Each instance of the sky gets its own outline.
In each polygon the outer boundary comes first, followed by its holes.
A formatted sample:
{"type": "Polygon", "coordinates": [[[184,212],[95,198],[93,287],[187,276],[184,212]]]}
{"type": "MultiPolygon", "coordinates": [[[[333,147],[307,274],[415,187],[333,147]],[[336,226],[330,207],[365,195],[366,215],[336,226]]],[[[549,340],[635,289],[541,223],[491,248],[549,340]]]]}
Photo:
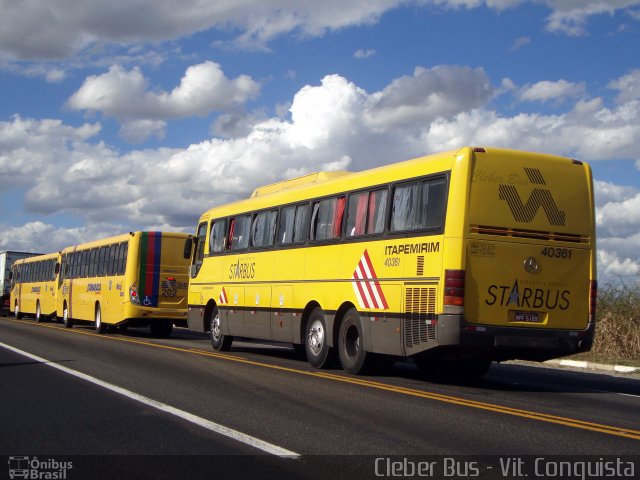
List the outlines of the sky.
{"type": "Polygon", "coordinates": [[[319,170],[360,170],[467,145],[511,148],[563,155],[589,162],[595,173],[599,278],[635,282],[640,273],[640,0],[322,0],[125,0],[0,0],[0,197],[0,250],[50,252],[68,246],[133,230],[152,229],[194,232],[199,215],[214,205],[248,196],[255,187],[319,170]]]}

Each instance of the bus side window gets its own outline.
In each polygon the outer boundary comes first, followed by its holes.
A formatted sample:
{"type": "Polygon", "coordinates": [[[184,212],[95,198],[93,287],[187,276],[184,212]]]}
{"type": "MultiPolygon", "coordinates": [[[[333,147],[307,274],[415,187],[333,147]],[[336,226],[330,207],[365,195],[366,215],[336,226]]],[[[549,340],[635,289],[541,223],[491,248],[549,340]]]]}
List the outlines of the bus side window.
{"type": "Polygon", "coordinates": [[[128,242],[122,242],[120,246],[118,257],[118,262],[117,275],[124,275],[126,269],[126,265],[128,249],[128,242]]]}
{"type": "Polygon", "coordinates": [[[282,245],[290,244],[293,242],[294,226],[295,222],[296,206],[289,206],[282,208],[281,213],[279,224],[278,233],[279,240],[278,243],[282,245]]]}
{"type": "Polygon", "coordinates": [[[277,211],[267,211],[258,213],[255,217],[251,233],[252,245],[257,248],[270,246],[273,245],[277,213],[277,211]]]}
{"type": "Polygon", "coordinates": [[[390,231],[406,231],[422,229],[430,229],[434,230],[442,227],[443,223],[446,191],[446,179],[439,178],[397,186],[394,190],[390,231]]]}
{"type": "Polygon", "coordinates": [[[229,236],[230,250],[240,250],[248,248],[251,228],[251,215],[244,215],[232,219],[229,236]]]}
{"type": "Polygon", "coordinates": [[[97,250],[98,249],[94,248],[90,250],[89,257],[88,273],[88,277],[94,277],[96,276],[97,266],[97,250]]]}
{"type": "Polygon", "coordinates": [[[104,247],[100,247],[98,254],[98,267],[97,276],[101,276],[99,277],[105,276],[106,272],[107,260],[107,247],[103,246],[104,247]]]}
{"type": "Polygon", "coordinates": [[[336,198],[325,199],[314,203],[311,225],[311,240],[322,240],[333,239],[339,237],[341,233],[342,221],[346,201],[345,197],[334,197],[336,198]]]}
{"type": "MultiPolygon", "coordinates": [[[[226,245],[226,230],[227,220],[218,220],[213,222],[210,235],[210,253],[215,253],[224,252],[226,245]]],[[[197,255],[196,262],[198,261],[198,258],[203,258],[204,254],[204,237],[202,237],[202,241],[200,241],[200,232],[198,235],[197,255]]],[[[203,260],[199,260],[201,264],[203,260]]]]}
{"type": "Polygon", "coordinates": [[[109,246],[109,255],[108,270],[107,275],[112,276],[116,274],[117,268],[117,259],[118,253],[117,255],[118,244],[113,244],[109,246]]]}
{"type": "Polygon", "coordinates": [[[307,204],[296,206],[295,224],[294,229],[294,242],[297,243],[305,242],[308,238],[310,225],[310,206],[311,205],[307,204]]]}

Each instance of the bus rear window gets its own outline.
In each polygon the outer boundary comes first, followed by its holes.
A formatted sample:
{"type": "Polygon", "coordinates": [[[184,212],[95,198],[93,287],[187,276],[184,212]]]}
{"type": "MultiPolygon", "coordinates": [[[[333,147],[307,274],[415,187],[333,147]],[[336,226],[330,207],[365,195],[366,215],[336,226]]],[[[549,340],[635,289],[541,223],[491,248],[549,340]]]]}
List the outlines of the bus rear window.
{"type": "Polygon", "coordinates": [[[394,232],[399,231],[408,231],[425,229],[430,230],[436,230],[441,228],[443,224],[446,192],[446,178],[438,178],[409,183],[394,188],[390,230],[394,232]]]}

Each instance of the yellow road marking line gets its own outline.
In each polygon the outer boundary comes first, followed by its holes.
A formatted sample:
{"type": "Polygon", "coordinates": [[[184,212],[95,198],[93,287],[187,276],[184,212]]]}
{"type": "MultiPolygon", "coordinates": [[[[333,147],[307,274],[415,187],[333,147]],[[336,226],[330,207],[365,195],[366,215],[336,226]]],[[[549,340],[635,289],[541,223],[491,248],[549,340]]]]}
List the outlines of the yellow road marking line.
{"type": "Polygon", "coordinates": [[[259,362],[237,356],[192,348],[177,347],[136,339],[103,335],[77,329],[67,329],[59,326],[24,322],[8,319],[13,322],[97,337],[103,339],[144,345],[169,350],[217,358],[244,364],[335,381],[406,395],[474,408],[546,422],[618,436],[640,440],[640,431],[590,422],[581,420],[509,407],[420,390],[387,384],[355,377],[350,377],[319,371],[309,371],[259,362]]]}

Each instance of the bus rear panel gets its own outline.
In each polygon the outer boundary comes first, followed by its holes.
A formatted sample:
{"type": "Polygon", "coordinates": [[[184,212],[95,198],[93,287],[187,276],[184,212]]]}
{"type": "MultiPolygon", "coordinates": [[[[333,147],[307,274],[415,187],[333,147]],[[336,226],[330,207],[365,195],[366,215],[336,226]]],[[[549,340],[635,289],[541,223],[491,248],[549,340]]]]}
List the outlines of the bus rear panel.
{"type": "Polygon", "coordinates": [[[593,341],[596,287],[595,242],[592,179],[590,167],[579,161],[553,156],[503,150],[495,151],[483,149],[474,153],[470,182],[467,223],[464,238],[464,295],[461,346],[490,356],[494,360],[517,358],[539,361],[589,350],[593,341]]]}

